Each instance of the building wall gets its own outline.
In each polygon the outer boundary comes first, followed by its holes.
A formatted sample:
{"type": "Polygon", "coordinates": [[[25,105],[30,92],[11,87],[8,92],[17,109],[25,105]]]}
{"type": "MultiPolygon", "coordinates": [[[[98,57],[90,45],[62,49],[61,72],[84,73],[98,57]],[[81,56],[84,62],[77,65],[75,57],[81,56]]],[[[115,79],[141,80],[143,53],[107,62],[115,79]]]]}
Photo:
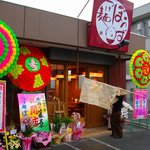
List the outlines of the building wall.
{"type": "MultiPolygon", "coordinates": [[[[148,51],[150,54],[150,3],[146,4],[142,6],[135,9],[134,8],[133,14],[133,18],[131,31],[135,33],[133,34],[137,34],[142,36],[145,37],[145,44],[144,42],[145,47],[141,47],[139,43],[135,41],[134,43],[138,45],[138,49],[144,49],[148,51]]],[[[126,88],[129,90],[135,88],[135,84],[134,86],[133,84],[130,77],[129,77],[126,83],[126,88]]],[[[150,85],[147,87],[148,91],[148,98],[149,100],[147,101],[150,101],[150,85]]],[[[128,101],[132,100],[132,95],[127,95],[127,97],[128,101]]],[[[127,67],[128,69],[129,62],[128,60],[127,63],[127,67]]],[[[129,75],[129,71],[127,69],[127,76],[129,75]]],[[[149,108],[150,110],[150,107],[148,107],[149,108]]]]}
{"type": "Polygon", "coordinates": [[[26,8],[25,9],[25,31],[24,38],[31,39],[33,39],[45,41],[49,41],[53,42],[62,43],[70,45],[77,45],[77,24],[78,24],[77,20],[72,18],[66,17],[59,15],[51,13],[44,11],[40,11],[36,9],[26,8]]]}
{"type": "Polygon", "coordinates": [[[137,35],[136,33],[131,33],[130,38],[129,49],[129,53],[132,54],[137,50],[140,49],[145,49],[145,36],[141,35],[137,35]]]}
{"type": "Polygon", "coordinates": [[[19,37],[23,37],[24,35],[24,14],[25,10],[24,10],[25,8],[21,6],[8,3],[7,3],[0,1],[0,20],[4,21],[4,22],[14,30],[15,34],[19,37]]]}
{"type": "Polygon", "coordinates": [[[144,17],[145,18],[150,15],[150,8],[149,10],[150,6],[150,3],[146,4],[142,6],[138,7],[135,9],[134,8],[133,17],[133,22],[136,22],[134,21],[139,20],[144,17]],[[141,18],[141,16],[142,16],[142,17],[141,18]]]}
{"type": "Polygon", "coordinates": [[[146,49],[150,54],[150,38],[147,38],[145,42],[147,43],[145,44],[146,46],[145,50],[146,49]]]}
{"type": "MultiPolygon", "coordinates": [[[[88,47],[87,45],[88,33],[88,22],[56,14],[31,8],[18,5],[0,1],[0,19],[5,22],[13,29],[19,40],[21,44],[25,43],[25,44],[48,48],[52,45],[58,48],[64,46],[69,46],[68,50],[69,50],[71,46],[71,50],[76,50],[77,46],[78,47],[82,50],[93,53],[94,52],[100,52],[104,51],[103,49],[101,49],[93,47],[88,47]]],[[[121,58],[125,58],[126,55],[126,59],[130,59],[131,55],[132,54],[138,49],[145,49],[145,38],[144,36],[140,36],[136,34],[131,33],[130,38],[129,51],[127,54],[120,54],[114,51],[113,53],[105,50],[105,53],[103,54],[108,55],[113,55],[113,57],[117,57],[121,55],[121,58]]],[[[120,80],[117,75],[118,73],[117,67],[119,67],[117,63],[116,64],[114,63],[110,69],[110,83],[116,85],[118,85],[120,80]]],[[[124,81],[121,81],[121,86],[124,86],[124,81]]],[[[120,65],[123,67],[124,63],[120,65]]],[[[124,69],[123,74],[122,79],[124,76],[124,69]]]]}
{"type": "Polygon", "coordinates": [[[146,39],[145,44],[145,48],[149,53],[150,51],[150,41],[149,43],[150,39],[150,8],[149,10],[150,6],[150,3],[149,3],[147,4],[146,4],[142,6],[135,9],[134,8],[133,14],[133,18],[131,31],[139,35],[141,35],[145,36],[146,39]]]}
{"type": "Polygon", "coordinates": [[[110,66],[109,71],[109,83],[112,85],[123,88],[125,89],[126,87],[126,81],[124,80],[126,77],[126,68],[125,70],[126,66],[126,61],[124,60],[122,60],[118,58],[119,59],[115,59],[117,60],[110,66]]]}
{"type": "MultiPolygon", "coordinates": [[[[87,45],[88,33],[88,22],[86,21],[80,20],[73,18],[64,16],[49,12],[18,5],[9,3],[7,2],[0,1],[0,19],[5,22],[13,29],[19,40],[21,44],[35,45],[41,47],[51,47],[52,44],[55,44],[56,47],[60,47],[60,45],[69,46],[71,46],[72,49],[76,49],[76,47],[80,47],[81,50],[84,49],[88,50],[92,52],[95,51],[100,52],[104,51],[109,55],[116,54],[117,52],[115,51],[111,52],[106,50],[93,47],[88,47],[87,45]]],[[[133,52],[133,50],[139,48],[135,46],[139,43],[141,44],[139,45],[143,45],[141,38],[143,37],[134,34],[133,37],[131,32],[130,40],[128,58],[133,52]],[[136,39],[136,43],[137,44],[131,44],[134,43],[134,39],[136,39]],[[134,46],[134,48],[130,46],[130,45],[134,46]]]]}

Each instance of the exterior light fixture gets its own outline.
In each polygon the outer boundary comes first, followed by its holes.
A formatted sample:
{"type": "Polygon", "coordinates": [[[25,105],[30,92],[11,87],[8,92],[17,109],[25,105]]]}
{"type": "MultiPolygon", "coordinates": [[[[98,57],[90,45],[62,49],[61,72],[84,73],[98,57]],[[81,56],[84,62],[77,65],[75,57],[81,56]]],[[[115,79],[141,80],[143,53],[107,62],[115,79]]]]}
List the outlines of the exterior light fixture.
{"type": "Polygon", "coordinates": [[[123,40],[122,42],[118,44],[119,49],[120,48],[124,46],[129,45],[129,40],[123,40]]]}

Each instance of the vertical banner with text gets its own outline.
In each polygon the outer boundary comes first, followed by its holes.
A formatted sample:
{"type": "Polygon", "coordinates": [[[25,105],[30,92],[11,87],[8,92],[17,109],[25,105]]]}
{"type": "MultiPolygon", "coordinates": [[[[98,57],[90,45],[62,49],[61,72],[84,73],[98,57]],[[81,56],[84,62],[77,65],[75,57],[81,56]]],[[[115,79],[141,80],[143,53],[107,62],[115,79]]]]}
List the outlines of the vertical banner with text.
{"type": "Polygon", "coordinates": [[[138,119],[146,119],[147,117],[148,106],[147,102],[148,96],[148,91],[145,89],[135,89],[134,92],[135,93],[134,96],[134,107],[133,118],[138,119]]]}
{"type": "Polygon", "coordinates": [[[4,132],[5,130],[5,122],[6,108],[6,81],[4,81],[0,80],[0,132],[4,132]]]}
{"type": "Polygon", "coordinates": [[[45,98],[45,94],[43,93],[38,93],[36,94],[18,94],[18,98],[20,114],[20,120],[21,128],[23,128],[23,124],[22,121],[25,116],[27,116],[31,117],[35,125],[34,130],[37,131],[45,131],[49,132],[50,128],[49,130],[49,124],[47,110],[46,102],[45,98]]]}

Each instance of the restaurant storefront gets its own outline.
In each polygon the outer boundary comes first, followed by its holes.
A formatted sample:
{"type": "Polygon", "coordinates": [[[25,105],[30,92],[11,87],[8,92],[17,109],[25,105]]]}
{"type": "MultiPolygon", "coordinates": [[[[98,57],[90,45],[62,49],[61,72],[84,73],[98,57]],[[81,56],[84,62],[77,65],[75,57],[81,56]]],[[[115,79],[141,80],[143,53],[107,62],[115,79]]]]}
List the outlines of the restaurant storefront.
{"type": "MultiPolygon", "coordinates": [[[[44,52],[48,59],[51,67],[51,76],[49,85],[41,91],[45,92],[47,103],[49,120],[52,121],[52,118],[55,111],[55,107],[60,101],[60,109],[64,110],[64,115],[71,115],[75,111],[80,112],[85,121],[87,127],[95,127],[102,126],[106,125],[106,120],[102,117],[106,112],[106,110],[102,108],[95,106],[79,102],[79,98],[83,79],[85,77],[95,80],[124,88],[126,88],[126,60],[130,59],[132,53],[136,50],[140,48],[145,48],[145,38],[137,35],[131,34],[130,36],[129,53],[123,53],[121,52],[108,50],[103,48],[99,48],[87,46],[88,33],[88,29],[89,23],[85,21],[63,16],[43,11],[22,6],[4,2],[0,2],[0,19],[6,22],[10,26],[11,26],[16,34],[20,44],[34,46],[32,47],[37,47],[43,52],[44,52]],[[136,44],[133,43],[136,41],[136,44]]],[[[13,98],[17,98],[15,94],[13,98]]]]}
{"type": "MultiPolygon", "coordinates": [[[[77,56],[75,55],[71,55],[72,54],[77,52],[74,51],[70,52],[70,54],[66,60],[67,61],[52,61],[55,57],[53,53],[57,53],[58,56],[60,50],[60,48],[58,52],[56,48],[52,49],[51,50],[51,70],[51,79],[50,84],[48,87],[48,102],[49,116],[54,113],[53,112],[53,107],[56,103],[55,99],[59,98],[61,102],[61,105],[64,105],[66,109],[66,114],[70,116],[71,116],[72,112],[79,112],[84,119],[88,127],[103,126],[104,126],[106,122],[105,121],[102,116],[106,113],[105,109],[90,105],[79,102],[81,88],[84,77],[88,77],[88,78],[102,82],[108,83],[109,66],[114,62],[114,57],[112,56],[107,56],[100,54],[95,54],[84,52],[79,52],[80,59],[79,57],[80,62],[78,68],[76,62],[75,58],[71,58],[71,56],[77,56]],[[72,60],[74,59],[75,61],[72,60]]],[[[69,54],[66,50],[61,49],[63,52],[64,50],[63,54],[69,54]]]]}

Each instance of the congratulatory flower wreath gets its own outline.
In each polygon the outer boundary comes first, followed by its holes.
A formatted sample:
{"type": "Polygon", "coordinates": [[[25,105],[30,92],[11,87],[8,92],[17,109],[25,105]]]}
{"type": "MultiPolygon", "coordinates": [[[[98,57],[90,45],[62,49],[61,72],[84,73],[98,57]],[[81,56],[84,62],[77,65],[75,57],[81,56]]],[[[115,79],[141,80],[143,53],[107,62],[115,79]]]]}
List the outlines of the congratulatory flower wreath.
{"type": "Polygon", "coordinates": [[[0,19],[0,78],[1,78],[6,75],[7,75],[8,72],[13,68],[16,63],[18,59],[19,53],[19,46],[18,41],[15,34],[14,33],[12,29],[3,22],[0,19]]]}
{"type": "Polygon", "coordinates": [[[144,88],[147,87],[150,82],[150,55],[147,51],[143,50],[138,50],[132,55],[129,65],[129,69],[130,75],[134,84],[138,87],[140,88],[144,88]]]}
{"type": "Polygon", "coordinates": [[[13,69],[8,73],[8,77],[9,77],[13,84],[26,91],[36,91],[40,90],[46,86],[49,83],[50,79],[50,72],[51,74],[50,66],[47,61],[46,57],[44,55],[39,49],[34,47],[27,46],[25,47],[21,47],[20,50],[20,54],[17,63],[13,69]]]}

